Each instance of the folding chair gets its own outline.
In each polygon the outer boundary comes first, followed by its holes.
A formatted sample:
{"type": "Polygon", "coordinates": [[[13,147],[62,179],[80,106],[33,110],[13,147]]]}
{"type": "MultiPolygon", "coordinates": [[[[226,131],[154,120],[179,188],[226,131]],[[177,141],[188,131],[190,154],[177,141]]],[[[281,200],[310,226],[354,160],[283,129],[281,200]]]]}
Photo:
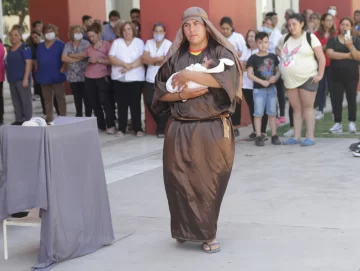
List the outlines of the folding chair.
{"type": "Polygon", "coordinates": [[[3,228],[4,248],[4,259],[7,260],[8,258],[8,247],[7,230],[7,226],[11,226],[30,227],[40,227],[41,225],[41,220],[39,216],[39,209],[31,209],[27,216],[23,218],[13,218],[9,217],[3,221],[3,228]]]}

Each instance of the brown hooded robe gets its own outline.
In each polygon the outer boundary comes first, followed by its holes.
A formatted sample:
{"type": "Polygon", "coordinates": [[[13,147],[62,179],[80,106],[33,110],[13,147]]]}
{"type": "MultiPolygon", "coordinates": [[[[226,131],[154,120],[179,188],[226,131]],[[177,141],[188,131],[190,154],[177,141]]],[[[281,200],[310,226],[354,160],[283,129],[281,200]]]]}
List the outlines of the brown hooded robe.
{"type": "Polygon", "coordinates": [[[200,8],[195,7],[187,9],[183,16],[183,23],[191,19],[204,23],[209,35],[209,41],[208,45],[201,54],[196,56],[189,53],[189,42],[183,42],[182,28],[178,31],[177,36],[168,53],[166,63],[160,68],[155,81],[155,92],[152,107],[157,114],[171,112],[171,122],[165,137],[163,156],[163,171],[165,186],[171,217],[171,230],[173,238],[192,241],[210,241],[216,238],[217,224],[221,204],[230,176],[233,164],[235,147],[233,131],[228,115],[234,112],[236,102],[235,97],[241,98],[241,68],[235,52],[231,44],[216,29],[208,20],[206,12],[200,8]],[[170,103],[161,101],[160,98],[168,93],[166,89],[166,82],[171,75],[182,70],[189,65],[202,62],[204,57],[210,58],[227,58],[232,60],[237,64],[227,68],[224,72],[212,75],[223,88],[209,88],[209,92],[202,96],[184,102],[180,101],[170,103]],[[228,136],[225,128],[230,128],[228,136]]]}

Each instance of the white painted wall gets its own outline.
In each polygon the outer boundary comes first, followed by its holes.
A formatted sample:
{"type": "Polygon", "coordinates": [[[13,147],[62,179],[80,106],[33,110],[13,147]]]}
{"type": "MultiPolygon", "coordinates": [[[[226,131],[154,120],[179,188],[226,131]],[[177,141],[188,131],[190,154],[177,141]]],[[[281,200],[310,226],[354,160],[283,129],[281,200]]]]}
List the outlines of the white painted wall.
{"type": "Polygon", "coordinates": [[[3,9],[2,0],[0,0],[0,27],[1,25],[0,30],[0,36],[4,43],[4,24],[3,13],[3,9]]]}

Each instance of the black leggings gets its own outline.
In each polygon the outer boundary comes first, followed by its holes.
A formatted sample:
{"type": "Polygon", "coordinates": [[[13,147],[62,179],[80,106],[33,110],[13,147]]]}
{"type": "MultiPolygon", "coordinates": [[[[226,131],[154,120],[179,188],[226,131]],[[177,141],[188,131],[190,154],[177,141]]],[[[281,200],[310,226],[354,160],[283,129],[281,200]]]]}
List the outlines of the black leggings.
{"type": "Polygon", "coordinates": [[[102,78],[93,79],[91,78],[86,78],[85,80],[86,94],[90,105],[94,113],[97,118],[98,128],[102,130],[106,130],[106,128],[110,128],[114,127],[113,110],[111,99],[111,92],[110,77],[104,77],[102,78]],[[105,110],[105,116],[103,115],[105,110]]]}
{"type": "Polygon", "coordinates": [[[85,82],[72,82],[74,83],[70,83],[71,90],[73,95],[75,104],[76,112],[76,117],[82,117],[83,115],[83,104],[84,102],[85,110],[85,116],[90,118],[92,114],[92,110],[88,100],[88,97],[86,95],[85,82]]]}
{"type": "Polygon", "coordinates": [[[155,90],[154,87],[154,83],[152,83],[146,82],[145,87],[145,98],[144,96],[145,103],[154,120],[155,121],[157,126],[156,133],[159,134],[163,134],[165,133],[165,129],[168,121],[168,114],[157,115],[151,108],[152,102],[154,95],[155,90]]]}
{"type": "Polygon", "coordinates": [[[239,127],[241,123],[241,103],[236,103],[236,107],[234,112],[231,117],[232,123],[233,126],[235,127],[239,127]]]}
{"type": "MultiPolygon", "coordinates": [[[[249,108],[249,112],[250,114],[254,132],[255,132],[254,119],[254,105],[253,94],[253,90],[251,89],[243,89],[243,93],[247,104],[249,108]]],[[[268,116],[264,111],[264,114],[262,118],[261,133],[266,133],[266,129],[268,121],[268,116]]]]}
{"type": "Polygon", "coordinates": [[[285,92],[285,88],[284,83],[282,79],[283,78],[279,78],[276,84],[278,100],[280,115],[280,117],[284,117],[285,115],[285,107],[286,103],[285,92]]]}
{"type": "Polygon", "coordinates": [[[127,82],[113,81],[113,84],[115,96],[115,100],[117,104],[118,110],[118,130],[124,133],[126,132],[126,128],[128,123],[128,108],[130,107],[131,116],[132,122],[132,127],[135,133],[142,131],[141,116],[141,98],[143,82],[138,81],[132,82],[127,82]]]}
{"type": "Polygon", "coordinates": [[[344,91],[345,93],[348,105],[348,119],[351,123],[356,121],[357,108],[357,104],[356,100],[358,83],[358,76],[354,76],[353,78],[336,76],[337,77],[332,77],[332,95],[331,96],[333,108],[334,118],[335,123],[342,123],[342,114],[343,106],[342,106],[344,95],[344,91]]]}

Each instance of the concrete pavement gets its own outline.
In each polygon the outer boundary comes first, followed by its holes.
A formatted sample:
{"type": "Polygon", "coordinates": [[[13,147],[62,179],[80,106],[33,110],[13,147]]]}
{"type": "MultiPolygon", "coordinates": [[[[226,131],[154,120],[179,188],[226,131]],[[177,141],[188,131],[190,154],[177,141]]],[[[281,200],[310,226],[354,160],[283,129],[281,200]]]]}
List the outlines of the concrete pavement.
{"type": "MultiPolygon", "coordinates": [[[[188,270],[281,271],[357,271],[360,267],[359,250],[360,236],[360,198],[359,167],[360,159],[354,158],[347,148],[354,140],[342,139],[319,139],[317,146],[306,148],[295,146],[273,146],[267,142],[266,146],[262,148],[255,147],[253,142],[238,141],[236,145],[236,158],[230,182],[223,204],[219,222],[218,238],[222,246],[222,251],[215,255],[208,255],[202,252],[199,244],[190,244],[178,245],[170,236],[170,223],[167,202],[162,179],[162,140],[152,136],[137,138],[129,134],[122,140],[102,133],[100,137],[111,206],[114,229],[120,241],[93,254],[59,264],[53,271],[92,271],[103,270],[116,271],[120,270],[131,271],[143,270],[148,271],[188,270]]],[[[3,250],[0,246],[0,271],[27,271],[35,263],[39,245],[39,229],[10,227],[9,232],[9,261],[2,260],[3,250]]],[[[240,134],[247,135],[250,131],[245,127],[240,134]]]]}

